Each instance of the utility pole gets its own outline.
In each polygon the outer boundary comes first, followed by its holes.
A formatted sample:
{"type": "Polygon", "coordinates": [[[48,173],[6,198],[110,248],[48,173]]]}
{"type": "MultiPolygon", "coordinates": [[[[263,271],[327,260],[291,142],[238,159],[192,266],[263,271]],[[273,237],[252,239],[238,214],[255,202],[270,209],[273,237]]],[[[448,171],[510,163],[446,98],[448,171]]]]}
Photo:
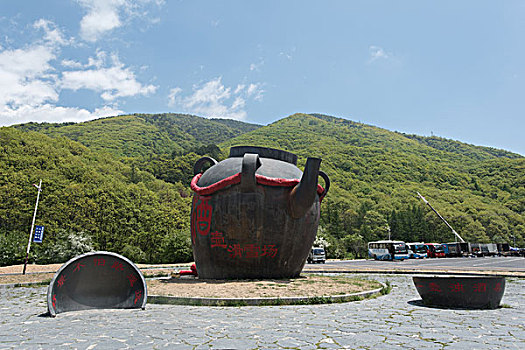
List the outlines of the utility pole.
{"type": "Polygon", "coordinates": [[[427,200],[418,192],[417,191],[417,195],[431,208],[446,225],[451,229],[454,234],[456,238],[456,242],[457,242],[457,238],[459,238],[461,242],[465,242],[463,239],[451,226],[437,211],[437,210],[433,208],[427,200]]]}
{"type": "Polygon", "coordinates": [[[31,226],[26,255],[25,261],[24,264],[23,273],[25,276],[28,261],[31,244],[36,217],[39,200],[40,193],[42,189],[42,181],[41,178],[38,186],[34,184],[33,184],[38,190],[37,196],[34,213],[31,226]]]}

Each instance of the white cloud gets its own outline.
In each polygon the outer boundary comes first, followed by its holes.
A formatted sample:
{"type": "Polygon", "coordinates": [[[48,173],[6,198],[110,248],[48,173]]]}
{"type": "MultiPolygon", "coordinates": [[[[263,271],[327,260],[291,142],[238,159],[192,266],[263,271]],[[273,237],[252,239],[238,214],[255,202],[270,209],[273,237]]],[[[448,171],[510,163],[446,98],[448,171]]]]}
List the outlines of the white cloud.
{"type": "Polygon", "coordinates": [[[169,94],[168,97],[168,106],[174,106],[178,97],[178,96],[182,91],[182,89],[178,87],[171,89],[169,94]]]}
{"type": "Polygon", "coordinates": [[[261,87],[260,84],[253,84],[253,83],[249,85],[246,90],[246,93],[248,97],[252,97],[253,96],[255,100],[259,101],[262,100],[264,91],[261,87]]]}
{"type": "Polygon", "coordinates": [[[61,61],[61,65],[68,68],[82,68],[84,65],[81,63],[73,60],[65,59],[61,61]]]}
{"type": "Polygon", "coordinates": [[[391,58],[392,54],[387,52],[382,48],[377,46],[370,46],[369,49],[369,58],[368,62],[371,63],[377,60],[382,59],[387,59],[391,58]]]}
{"type": "Polygon", "coordinates": [[[147,21],[151,23],[157,23],[160,21],[158,17],[149,16],[148,5],[153,4],[160,8],[165,2],[162,0],[138,0],[134,1],[130,0],[76,0],[86,11],[86,13],[80,23],[80,34],[81,38],[89,42],[95,42],[105,34],[113,30],[122,26],[133,18],[140,18],[143,23],[147,21]]]}
{"type": "Polygon", "coordinates": [[[244,84],[239,84],[232,92],[232,88],[222,85],[222,78],[219,77],[199,86],[197,85],[193,87],[193,93],[186,96],[182,96],[183,90],[178,87],[171,90],[168,99],[169,106],[176,106],[183,109],[183,112],[208,117],[233,119],[242,120],[246,118],[247,114],[244,109],[248,99],[252,99],[261,100],[264,92],[261,88],[259,84],[250,84],[247,86],[244,84]]]}
{"type": "Polygon", "coordinates": [[[0,125],[4,126],[32,121],[41,122],[59,122],[72,121],[77,122],[105,116],[121,114],[122,112],[109,106],[104,107],[91,112],[85,109],[56,106],[55,104],[59,99],[60,84],[58,82],[57,73],[51,63],[57,58],[53,47],[36,44],[25,49],[3,50],[0,54],[0,125]]]}
{"type": "Polygon", "coordinates": [[[50,46],[36,45],[25,49],[3,50],[0,54],[0,108],[3,106],[9,106],[15,108],[25,105],[37,105],[49,101],[58,101],[58,93],[54,85],[56,77],[50,62],[55,59],[55,54],[50,46]]]}
{"type": "Polygon", "coordinates": [[[81,19],[80,26],[80,35],[84,40],[92,42],[96,41],[101,36],[107,32],[119,27],[122,25],[119,14],[127,4],[127,0],[79,0],[79,4],[87,10],[87,14],[81,19]]]}
{"type": "Polygon", "coordinates": [[[99,52],[97,58],[91,58],[86,66],[95,68],[90,69],[80,70],[64,71],[62,75],[61,86],[64,89],[70,89],[75,91],[81,89],[87,89],[102,93],[101,96],[105,101],[111,101],[118,97],[127,97],[139,95],[147,95],[155,92],[157,87],[153,85],[144,85],[138,82],[133,71],[123,65],[115,55],[112,56],[112,65],[108,67],[103,67],[105,55],[106,54],[99,52]]]}
{"type": "Polygon", "coordinates": [[[99,51],[84,64],[75,60],[60,57],[61,53],[60,48],[71,43],[71,39],[67,39],[52,21],[38,20],[33,24],[33,28],[44,32],[41,38],[20,48],[6,49],[0,47],[0,125],[9,125],[33,121],[52,121],[56,122],[71,121],[77,122],[106,116],[123,114],[117,107],[116,98],[150,94],[156,91],[156,86],[140,83],[131,69],[120,62],[117,56],[112,55],[110,64],[106,64],[108,55],[104,51],[99,51]],[[82,88],[93,90],[100,93],[103,99],[112,103],[106,103],[101,107],[91,110],[80,108],[59,106],[60,92],[66,89],[77,90],[82,88]],[[57,68],[64,68],[71,70],[61,73],[57,68]]]}
{"type": "Polygon", "coordinates": [[[280,57],[284,57],[285,58],[289,61],[292,61],[296,52],[296,48],[295,46],[290,49],[291,50],[285,51],[281,51],[279,54],[280,57]]]}
{"type": "Polygon", "coordinates": [[[70,41],[65,38],[63,34],[56,26],[53,22],[44,19],[40,19],[35,22],[33,26],[37,29],[43,29],[45,33],[44,39],[50,44],[54,46],[59,45],[67,45],[70,41]]]}
{"type": "Polygon", "coordinates": [[[249,69],[251,71],[259,72],[261,68],[264,64],[265,63],[263,59],[262,58],[256,63],[251,63],[249,69]]]}
{"type": "Polygon", "coordinates": [[[92,112],[85,109],[63,107],[50,104],[43,104],[38,106],[32,106],[28,105],[22,106],[16,109],[11,109],[5,106],[0,106],[0,125],[3,126],[29,122],[78,122],[90,120],[109,116],[113,116],[123,114],[123,112],[108,106],[96,109],[92,112]]]}

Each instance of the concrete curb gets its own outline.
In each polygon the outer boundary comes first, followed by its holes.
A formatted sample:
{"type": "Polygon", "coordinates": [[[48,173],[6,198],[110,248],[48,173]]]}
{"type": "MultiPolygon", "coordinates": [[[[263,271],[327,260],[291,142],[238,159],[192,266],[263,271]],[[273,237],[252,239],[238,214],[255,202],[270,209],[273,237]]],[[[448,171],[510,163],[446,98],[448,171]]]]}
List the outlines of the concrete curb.
{"type": "Polygon", "coordinates": [[[270,306],[293,305],[304,305],[323,304],[338,303],[356,301],[369,298],[376,295],[380,295],[382,290],[388,287],[384,284],[379,282],[383,287],[361,292],[342,295],[304,297],[300,296],[296,297],[268,298],[215,298],[193,297],[182,297],[154,295],[148,295],[148,303],[157,304],[182,305],[199,306],[270,306]]]}
{"type": "Polygon", "coordinates": [[[449,274],[458,275],[469,275],[492,276],[499,276],[510,277],[525,278],[525,273],[521,272],[505,271],[476,271],[454,270],[431,270],[427,269],[425,270],[383,269],[311,269],[306,269],[301,272],[313,274],[320,273],[337,273],[360,274],[368,273],[373,274],[408,274],[406,275],[418,274],[451,275],[449,274]]]}
{"type": "Polygon", "coordinates": [[[12,288],[23,287],[45,286],[48,286],[50,282],[48,281],[44,281],[46,282],[28,282],[24,283],[4,284],[0,284],[0,289],[12,288]]]}
{"type": "MultiPolygon", "coordinates": [[[[337,273],[360,274],[405,274],[409,275],[416,274],[450,275],[469,275],[492,276],[499,276],[519,278],[525,278],[525,273],[513,271],[481,271],[437,270],[420,270],[398,269],[321,269],[306,269],[301,272],[313,274],[320,273],[337,273]]],[[[0,289],[18,287],[27,287],[44,285],[48,285],[50,283],[36,282],[29,282],[25,283],[5,284],[0,284],[0,289]]],[[[145,280],[159,278],[157,277],[145,277],[145,280]]],[[[42,272],[32,273],[35,274],[39,274],[42,272]]]]}

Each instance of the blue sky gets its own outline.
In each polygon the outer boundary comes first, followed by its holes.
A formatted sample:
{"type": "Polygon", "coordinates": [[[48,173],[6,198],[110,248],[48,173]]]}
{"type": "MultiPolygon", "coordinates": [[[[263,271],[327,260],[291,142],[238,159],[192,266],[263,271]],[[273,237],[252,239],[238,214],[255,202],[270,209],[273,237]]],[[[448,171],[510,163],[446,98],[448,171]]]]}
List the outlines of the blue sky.
{"type": "Polygon", "coordinates": [[[259,1],[66,0],[26,1],[0,1],[0,126],[31,121],[81,121],[118,114],[171,112],[237,119],[266,125],[296,112],[329,114],[401,132],[445,137],[474,144],[506,149],[525,155],[525,97],[525,1],[259,1]]]}

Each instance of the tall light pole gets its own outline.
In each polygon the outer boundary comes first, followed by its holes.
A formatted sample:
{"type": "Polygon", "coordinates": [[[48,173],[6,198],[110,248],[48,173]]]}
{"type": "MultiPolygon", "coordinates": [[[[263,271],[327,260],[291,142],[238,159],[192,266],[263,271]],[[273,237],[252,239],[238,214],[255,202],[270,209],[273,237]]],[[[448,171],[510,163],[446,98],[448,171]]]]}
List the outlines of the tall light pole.
{"type": "Polygon", "coordinates": [[[26,256],[24,264],[23,273],[25,276],[26,270],[31,244],[33,233],[36,217],[39,200],[40,193],[42,189],[42,182],[41,178],[39,184],[37,187],[34,183],[33,187],[34,185],[38,190],[37,196],[34,213],[32,221],[28,243],[27,247],[26,256]]]}

